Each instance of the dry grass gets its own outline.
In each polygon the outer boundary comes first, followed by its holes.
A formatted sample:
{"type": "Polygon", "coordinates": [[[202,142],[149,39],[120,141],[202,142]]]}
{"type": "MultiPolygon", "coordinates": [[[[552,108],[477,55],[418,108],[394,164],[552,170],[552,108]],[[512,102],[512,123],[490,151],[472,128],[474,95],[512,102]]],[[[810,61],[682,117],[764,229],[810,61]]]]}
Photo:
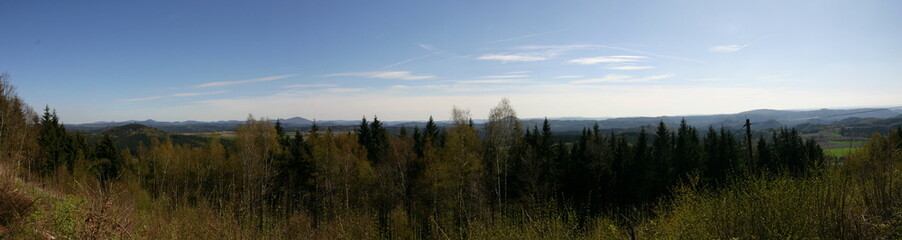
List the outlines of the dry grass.
{"type": "Polygon", "coordinates": [[[23,218],[30,214],[33,208],[35,201],[34,199],[22,191],[18,183],[15,179],[5,175],[0,176],[0,236],[8,234],[9,230],[15,228],[21,222],[23,218]]]}

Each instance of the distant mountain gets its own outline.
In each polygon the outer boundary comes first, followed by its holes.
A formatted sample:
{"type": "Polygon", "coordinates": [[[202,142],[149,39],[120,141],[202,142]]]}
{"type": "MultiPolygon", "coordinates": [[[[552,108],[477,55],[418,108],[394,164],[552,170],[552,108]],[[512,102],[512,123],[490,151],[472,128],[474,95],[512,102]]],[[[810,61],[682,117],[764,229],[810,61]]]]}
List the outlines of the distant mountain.
{"type": "MultiPolygon", "coordinates": [[[[731,114],[644,117],[600,118],[580,118],[576,117],[556,118],[548,118],[555,132],[578,131],[585,127],[590,127],[597,123],[604,129],[618,129],[635,128],[643,126],[654,126],[662,121],[666,124],[673,126],[677,125],[683,119],[695,127],[704,128],[711,126],[719,128],[737,129],[744,125],[746,117],[753,122],[752,128],[756,130],[762,129],[777,128],[784,126],[791,127],[801,124],[816,124],[825,125],[849,118],[884,119],[900,116],[900,110],[888,110],[877,108],[861,108],[855,109],[782,110],[760,109],[731,114]]],[[[245,121],[236,120],[207,122],[195,121],[187,121],[165,122],[150,120],[142,121],[102,122],[66,125],[68,129],[95,133],[110,127],[132,124],[139,124],[159,129],[171,133],[196,133],[226,131],[233,131],[245,121]]],[[[359,124],[360,120],[318,120],[317,124],[324,127],[332,127],[339,130],[349,130],[359,124]]],[[[310,128],[314,122],[302,117],[294,117],[285,119],[278,119],[287,130],[310,128]]],[[[423,128],[426,121],[383,121],[384,126],[396,130],[403,126],[410,128],[417,127],[423,128]]],[[[531,128],[535,126],[541,127],[544,118],[530,118],[522,120],[524,127],[531,128]]],[[[452,123],[448,121],[435,121],[440,126],[446,126],[452,123]]],[[[474,123],[481,125],[486,120],[474,119],[474,123]]]]}
{"type": "MultiPolygon", "coordinates": [[[[745,123],[747,117],[752,123],[752,129],[756,130],[795,126],[801,124],[818,124],[822,125],[829,124],[851,117],[885,119],[901,116],[898,112],[876,108],[862,108],[860,109],[824,109],[803,111],[799,110],[780,110],[764,109],[754,110],[732,114],[673,116],[645,117],[634,117],[612,118],[601,120],[570,120],[548,119],[552,127],[556,132],[564,132],[579,131],[585,127],[590,127],[597,123],[601,127],[605,129],[620,129],[635,128],[644,126],[651,127],[656,127],[659,122],[663,122],[669,126],[677,126],[683,118],[689,124],[698,128],[705,128],[709,127],[733,129],[741,128],[745,123]]],[[[522,121],[525,127],[541,126],[544,119],[531,119],[522,121]]]]}
{"type": "Polygon", "coordinates": [[[288,126],[311,126],[314,122],[310,120],[305,118],[299,117],[294,117],[292,118],[284,119],[280,119],[281,123],[282,124],[288,126]]]}
{"type": "MultiPolygon", "coordinates": [[[[246,122],[239,120],[217,121],[208,122],[196,121],[185,121],[165,122],[148,119],[143,121],[104,122],[100,122],[81,124],[66,124],[67,129],[75,131],[81,131],[91,133],[98,133],[112,127],[135,124],[156,128],[171,133],[203,133],[225,131],[234,131],[241,124],[246,122]]],[[[274,122],[280,120],[284,128],[302,128],[311,126],[314,121],[300,117],[292,117],[294,118],[271,120],[274,122]]]]}

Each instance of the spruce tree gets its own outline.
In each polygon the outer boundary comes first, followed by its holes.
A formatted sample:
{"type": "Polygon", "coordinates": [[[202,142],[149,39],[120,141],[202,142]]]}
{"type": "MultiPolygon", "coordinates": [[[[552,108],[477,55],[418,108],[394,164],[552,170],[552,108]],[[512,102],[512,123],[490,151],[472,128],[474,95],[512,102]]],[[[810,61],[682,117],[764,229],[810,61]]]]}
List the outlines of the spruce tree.
{"type": "Polygon", "coordinates": [[[370,126],[365,116],[364,116],[361,121],[361,122],[358,127],[357,131],[358,143],[362,146],[366,146],[368,145],[371,138],[371,135],[370,126]]]}
{"type": "Polygon", "coordinates": [[[758,166],[758,173],[764,173],[769,172],[775,170],[775,166],[773,166],[772,159],[771,147],[766,141],[762,135],[758,141],[756,146],[757,152],[757,157],[758,161],[756,165],[758,166]]]}
{"type": "Polygon", "coordinates": [[[699,166],[698,160],[700,159],[699,144],[699,139],[695,128],[688,125],[685,119],[682,119],[680,126],[677,131],[677,135],[674,150],[673,162],[674,162],[675,177],[682,178],[690,173],[698,170],[699,166]]]}
{"type": "Polygon", "coordinates": [[[108,182],[118,177],[122,166],[121,159],[119,159],[119,154],[111,135],[108,133],[104,133],[102,140],[95,146],[95,161],[94,168],[97,175],[101,182],[108,182]]]}
{"type": "Polygon", "coordinates": [[[408,137],[408,132],[406,126],[404,126],[402,125],[399,131],[398,139],[399,138],[404,139],[408,137]]]}
{"type": "Polygon", "coordinates": [[[659,196],[664,195],[672,181],[672,154],[673,150],[672,135],[666,126],[661,120],[655,133],[655,138],[653,139],[652,150],[653,155],[652,164],[653,174],[651,174],[650,183],[653,183],[653,196],[659,196]]]}

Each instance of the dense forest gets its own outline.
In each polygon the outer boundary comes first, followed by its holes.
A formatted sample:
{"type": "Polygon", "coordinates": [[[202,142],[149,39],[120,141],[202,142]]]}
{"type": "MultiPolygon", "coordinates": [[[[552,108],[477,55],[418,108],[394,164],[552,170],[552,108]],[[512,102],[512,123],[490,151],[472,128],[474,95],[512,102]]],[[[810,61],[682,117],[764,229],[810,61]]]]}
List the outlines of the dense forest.
{"type": "Polygon", "coordinates": [[[684,122],[674,127],[661,122],[654,129],[641,129],[636,137],[604,131],[598,125],[583,129],[576,141],[558,142],[547,120],[542,126],[524,127],[506,98],[492,108],[485,124],[474,126],[469,110],[451,108],[453,125],[440,128],[431,117],[425,127],[403,128],[396,134],[388,131],[376,117],[362,119],[355,131],[339,131],[315,125],[306,131],[286,132],[278,122],[248,116],[227,147],[217,135],[200,144],[175,144],[170,137],[142,144],[136,149],[120,148],[109,133],[91,142],[84,133],[67,131],[54,110],[47,106],[40,115],[21,101],[4,75],[0,88],[0,173],[0,236],[18,239],[49,237],[68,239],[122,238],[133,239],[284,239],[374,239],[600,238],[607,239],[685,238],[694,239],[725,238],[897,238],[902,236],[902,132],[896,128],[886,136],[874,135],[865,147],[842,161],[825,157],[823,149],[794,129],[781,128],[756,137],[722,128],[697,129],[684,122]]]}

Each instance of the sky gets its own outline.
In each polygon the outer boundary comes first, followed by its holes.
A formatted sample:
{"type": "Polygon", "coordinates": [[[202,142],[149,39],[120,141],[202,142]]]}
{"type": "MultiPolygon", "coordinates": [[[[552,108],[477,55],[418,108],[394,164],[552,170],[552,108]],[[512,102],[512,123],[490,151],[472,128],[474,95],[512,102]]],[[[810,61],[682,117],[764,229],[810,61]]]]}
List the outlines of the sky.
{"type": "Polygon", "coordinates": [[[180,121],[240,120],[249,117],[287,118],[296,116],[324,120],[350,120],[376,116],[382,120],[449,119],[452,106],[469,110],[475,119],[487,118],[489,110],[506,96],[520,117],[619,117],[734,113],[755,109],[803,109],[896,106],[902,104],[902,1],[352,1],[42,1],[0,0],[0,72],[7,72],[19,95],[35,109],[54,108],[64,123],[137,120],[180,121]]]}

